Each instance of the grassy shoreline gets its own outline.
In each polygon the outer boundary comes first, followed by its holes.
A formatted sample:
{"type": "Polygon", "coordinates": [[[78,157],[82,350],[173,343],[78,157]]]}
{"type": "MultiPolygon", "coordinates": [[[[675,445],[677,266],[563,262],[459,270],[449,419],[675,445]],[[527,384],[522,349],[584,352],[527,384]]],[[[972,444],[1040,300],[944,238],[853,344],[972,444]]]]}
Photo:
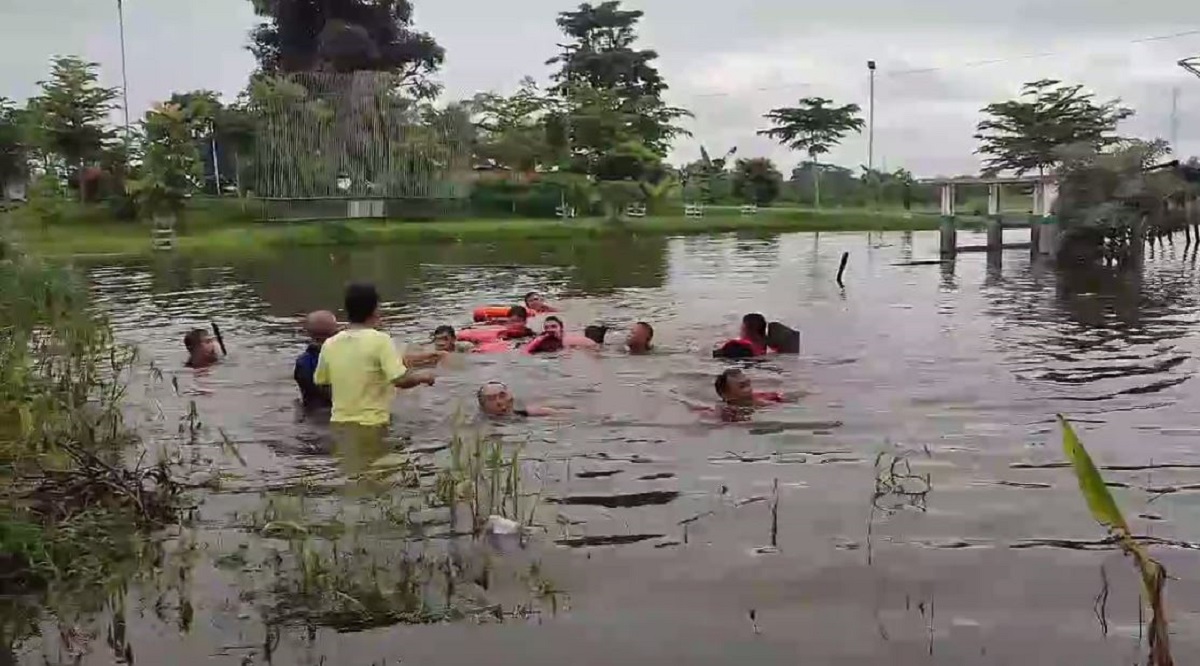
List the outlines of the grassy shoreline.
{"type": "MultiPolygon", "coordinates": [[[[601,238],[625,235],[664,236],[741,232],[756,233],[864,231],[908,231],[937,229],[937,215],[884,211],[842,210],[816,211],[767,209],[752,217],[735,214],[711,214],[697,220],[680,216],[649,217],[616,225],[597,218],[563,221],[540,219],[478,219],[429,221],[367,220],[288,223],[255,222],[194,213],[186,216],[177,239],[177,250],[188,253],[225,252],[247,253],[296,246],[349,246],[394,243],[442,243],[601,238]]],[[[9,220],[24,245],[39,253],[58,255],[134,255],[151,253],[150,232],[144,224],[110,221],[68,222],[46,226],[24,219],[20,213],[9,213],[9,220]]]]}

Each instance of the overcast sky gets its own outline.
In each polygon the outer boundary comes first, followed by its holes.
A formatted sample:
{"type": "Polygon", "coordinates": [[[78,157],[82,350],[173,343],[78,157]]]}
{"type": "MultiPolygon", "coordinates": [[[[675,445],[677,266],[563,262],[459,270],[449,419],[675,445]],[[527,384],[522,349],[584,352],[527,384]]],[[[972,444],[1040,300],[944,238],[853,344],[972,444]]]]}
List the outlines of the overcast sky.
{"type": "MultiPolygon", "coordinates": [[[[670,102],[693,109],[692,138],[676,145],[675,161],[695,159],[700,143],[717,152],[737,145],[740,156],[770,156],[786,171],[800,158],[756,135],[764,111],[814,94],[868,107],[866,60],[877,59],[876,165],[892,169],[903,166],[923,176],[976,172],[978,167],[972,135],[981,105],[1012,96],[1024,81],[1047,77],[1082,83],[1104,96],[1119,96],[1139,113],[1123,130],[1137,136],[1171,138],[1172,90],[1179,89],[1178,134],[1182,154],[1200,155],[1200,80],[1174,65],[1180,58],[1200,54],[1200,14],[1191,0],[1012,0],[1002,3],[961,0],[848,0],[818,3],[789,0],[628,0],[627,5],[645,10],[641,43],[660,52],[660,68],[671,87],[670,102]]],[[[125,0],[131,107],[138,113],[173,91],[208,88],[232,98],[243,87],[254,60],[244,48],[248,31],[256,23],[249,0],[125,0]]],[[[549,69],[542,63],[556,52],[555,14],[578,3],[567,0],[415,0],[417,26],[432,33],[448,52],[442,77],[448,97],[466,97],[480,90],[510,91],[524,74],[544,79],[549,69]]],[[[120,85],[120,59],[115,0],[0,0],[0,95],[22,100],[34,93],[52,55],[75,54],[102,64],[105,84],[120,85]]],[[[848,167],[866,163],[866,136],[848,138],[831,159],[848,167]]]]}

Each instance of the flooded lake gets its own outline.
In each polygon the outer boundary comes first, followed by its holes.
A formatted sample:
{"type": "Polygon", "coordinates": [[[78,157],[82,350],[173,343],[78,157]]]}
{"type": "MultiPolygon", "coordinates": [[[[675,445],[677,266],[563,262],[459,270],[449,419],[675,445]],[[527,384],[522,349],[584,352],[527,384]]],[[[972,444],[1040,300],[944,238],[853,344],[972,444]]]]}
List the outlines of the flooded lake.
{"type": "Polygon", "coordinates": [[[1064,467],[1055,413],[1071,417],[1138,532],[1160,539],[1152,550],[1174,577],[1166,593],[1177,664],[1196,661],[1200,646],[1200,384],[1196,383],[1200,297],[1196,253],[1181,244],[1151,253],[1140,274],[1061,270],[1031,262],[1026,251],[961,256],[952,265],[900,265],[937,256],[937,233],[821,234],[495,245],[289,250],[254,260],[159,261],[87,268],[94,292],[119,332],[165,373],[161,382],[145,370],[131,389],[132,417],[151,442],[193,441],[183,448],[223,472],[207,492],[192,527],[171,539],[189,564],[169,600],[143,580],[98,616],[74,621],[88,646],[72,649],[52,619],[14,655],[20,663],[211,664],[731,664],[861,663],[934,664],[1134,663],[1141,655],[1137,574],[1088,515],[1071,470],[1064,467]],[[526,548],[490,555],[494,568],[536,572],[510,587],[481,585],[522,609],[488,623],[476,619],[364,627],[276,614],[266,604],[268,569],[247,561],[284,499],[307,511],[345,518],[343,505],[367,506],[343,491],[341,456],[331,452],[324,426],[298,419],[291,364],[305,346],[298,318],[309,309],[338,309],[344,284],[375,281],[385,301],[385,327],[400,342],[424,344],[437,324],[466,325],[471,308],[539,290],[560,306],[569,331],[600,321],[623,330],[638,319],[655,325],[657,354],[629,357],[614,345],[598,355],[472,355],[439,369],[436,386],[404,392],[394,403],[396,446],[436,460],[453,433],[456,414],[473,416],[475,390],[484,380],[503,380],[527,403],[570,407],[560,416],[497,426],[507,454],[519,449],[527,505],[542,503],[526,548]],[[801,330],[804,353],[748,365],[757,389],[810,392],[800,402],[759,411],[750,423],[721,425],[703,420],[685,402],[715,402],[712,379],[725,367],[708,354],[752,310],[801,330]],[[227,361],[202,377],[181,371],[186,330],[218,322],[230,352],[227,361]],[[834,281],[844,251],[851,253],[843,290],[834,281]],[[533,606],[513,594],[521,585],[541,591],[533,606]]]}

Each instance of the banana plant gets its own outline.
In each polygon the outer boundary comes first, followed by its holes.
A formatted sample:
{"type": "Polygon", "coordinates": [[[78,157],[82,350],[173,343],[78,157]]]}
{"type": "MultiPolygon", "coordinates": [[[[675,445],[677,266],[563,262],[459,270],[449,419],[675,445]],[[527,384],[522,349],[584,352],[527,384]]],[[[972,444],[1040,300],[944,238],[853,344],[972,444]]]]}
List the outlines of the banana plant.
{"type": "Polygon", "coordinates": [[[1099,471],[1068,421],[1060,413],[1058,417],[1062,430],[1064,452],[1073,467],[1079,486],[1093,519],[1108,530],[1122,550],[1133,559],[1141,577],[1144,597],[1151,612],[1149,631],[1149,654],[1147,660],[1147,666],[1173,666],[1173,659],[1170,651],[1167,621],[1165,613],[1164,592],[1166,573],[1162,565],[1151,557],[1133,535],[1128,524],[1099,471]]]}

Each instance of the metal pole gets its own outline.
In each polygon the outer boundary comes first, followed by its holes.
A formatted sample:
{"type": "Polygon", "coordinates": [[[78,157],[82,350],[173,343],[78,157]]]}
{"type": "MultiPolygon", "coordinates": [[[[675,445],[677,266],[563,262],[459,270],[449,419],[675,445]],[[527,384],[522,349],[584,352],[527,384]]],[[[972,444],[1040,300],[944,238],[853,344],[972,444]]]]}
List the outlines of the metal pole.
{"type": "Polygon", "coordinates": [[[117,0],[117,6],[119,22],[122,80],[122,87],[124,120],[126,155],[126,160],[128,160],[128,150],[130,139],[130,119],[128,93],[128,84],[126,50],[125,41],[125,28],[123,12],[123,0],[117,0]]]}
{"type": "Polygon", "coordinates": [[[211,147],[214,172],[215,196],[219,197],[223,194],[220,179],[220,170],[217,140],[217,134],[215,120],[211,124],[211,147]]]}
{"type": "Polygon", "coordinates": [[[869,73],[869,101],[868,134],[868,171],[873,170],[874,164],[874,132],[875,110],[875,81],[876,63],[873,59],[867,62],[869,73]]]}
{"type": "Polygon", "coordinates": [[[1178,104],[1180,92],[1179,86],[1172,89],[1172,104],[1170,120],[1170,140],[1171,152],[1177,156],[1179,155],[1178,132],[1179,128],[1178,117],[1178,104]]]}

